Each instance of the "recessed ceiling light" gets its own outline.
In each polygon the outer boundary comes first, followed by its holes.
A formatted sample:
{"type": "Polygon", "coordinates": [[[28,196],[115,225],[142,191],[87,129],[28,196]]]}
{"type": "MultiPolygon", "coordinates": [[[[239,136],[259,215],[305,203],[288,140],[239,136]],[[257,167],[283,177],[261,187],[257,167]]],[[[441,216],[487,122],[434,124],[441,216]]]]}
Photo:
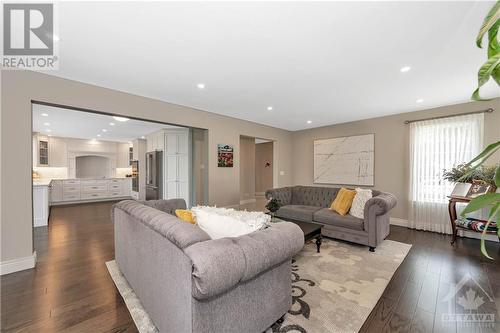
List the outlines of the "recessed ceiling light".
{"type": "Polygon", "coordinates": [[[268,111],[272,111],[273,109],[273,107],[272,106],[268,106],[267,109],[268,111]]]}
{"type": "Polygon", "coordinates": [[[114,126],[116,124],[112,122],[109,123],[110,126],[114,126]]]}
{"type": "Polygon", "coordinates": [[[197,85],[198,89],[203,90],[201,89],[205,89],[205,84],[203,83],[198,83],[197,85]]]}
{"type": "Polygon", "coordinates": [[[423,103],[424,101],[424,99],[420,99],[422,98],[418,99],[417,98],[416,103],[423,103]]]}
{"type": "Polygon", "coordinates": [[[98,134],[97,133],[97,137],[100,137],[102,135],[98,134]]]}
{"type": "Polygon", "coordinates": [[[50,123],[49,122],[45,122],[44,125],[45,126],[50,126],[50,123]]]}
{"type": "Polygon", "coordinates": [[[40,114],[45,117],[48,117],[48,115],[49,114],[45,113],[40,114]]]}
{"type": "Polygon", "coordinates": [[[407,72],[411,70],[411,67],[409,66],[404,66],[400,68],[400,72],[405,73],[403,72],[407,72]]]}
{"type": "Polygon", "coordinates": [[[51,129],[48,129],[45,131],[50,133],[51,131],[51,129]]]}
{"type": "Polygon", "coordinates": [[[313,122],[311,120],[307,120],[307,124],[311,124],[313,122]]]}
{"type": "Polygon", "coordinates": [[[125,122],[129,120],[129,118],[116,116],[113,116],[114,119],[121,122],[125,122]]]}
{"type": "Polygon", "coordinates": [[[141,136],[141,139],[145,139],[145,136],[141,136]]]}
{"type": "Polygon", "coordinates": [[[102,129],[102,132],[107,132],[107,129],[102,129]]]}

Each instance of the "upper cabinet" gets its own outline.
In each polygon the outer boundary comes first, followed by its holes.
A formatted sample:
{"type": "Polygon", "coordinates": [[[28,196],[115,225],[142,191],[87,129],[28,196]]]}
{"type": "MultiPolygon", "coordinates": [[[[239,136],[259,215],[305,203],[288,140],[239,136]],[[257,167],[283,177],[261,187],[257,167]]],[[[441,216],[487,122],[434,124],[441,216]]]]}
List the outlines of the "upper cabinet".
{"type": "Polygon", "coordinates": [[[66,140],[62,138],[53,137],[49,137],[49,166],[54,167],[67,167],[67,147],[66,140]]]}
{"type": "Polygon", "coordinates": [[[165,148],[165,132],[163,131],[158,131],[147,135],[146,139],[147,141],[147,150],[148,152],[157,151],[163,151],[165,148]]]}
{"type": "Polygon", "coordinates": [[[55,167],[67,167],[67,154],[66,141],[61,138],[50,137],[43,135],[37,134],[33,136],[33,165],[36,167],[46,166],[55,167]]]}
{"type": "Polygon", "coordinates": [[[117,145],[117,163],[116,167],[121,168],[126,168],[130,167],[131,156],[131,152],[132,146],[128,143],[120,143],[118,144],[117,145]]]}

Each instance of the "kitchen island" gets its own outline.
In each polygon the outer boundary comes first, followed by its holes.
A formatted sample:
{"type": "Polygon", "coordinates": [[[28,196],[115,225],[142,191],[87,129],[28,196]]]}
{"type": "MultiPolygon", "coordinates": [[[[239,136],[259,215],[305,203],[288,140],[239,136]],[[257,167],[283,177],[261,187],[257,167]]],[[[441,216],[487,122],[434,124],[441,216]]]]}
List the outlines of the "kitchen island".
{"type": "Polygon", "coordinates": [[[47,226],[48,222],[49,214],[49,188],[51,180],[33,180],[33,223],[34,227],[47,226]]]}

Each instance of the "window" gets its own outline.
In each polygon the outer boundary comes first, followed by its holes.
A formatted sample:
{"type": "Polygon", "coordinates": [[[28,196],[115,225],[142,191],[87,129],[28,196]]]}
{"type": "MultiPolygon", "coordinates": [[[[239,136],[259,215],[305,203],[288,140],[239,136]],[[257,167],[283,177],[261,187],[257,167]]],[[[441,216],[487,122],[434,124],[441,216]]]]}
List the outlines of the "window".
{"type": "Polygon", "coordinates": [[[442,179],[443,171],[461,163],[466,163],[474,157],[481,151],[483,144],[483,130],[484,114],[473,114],[418,122],[410,124],[410,224],[419,229],[451,233],[451,229],[447,215],[447,197],[452,191],[454,185],[442,179]]]}

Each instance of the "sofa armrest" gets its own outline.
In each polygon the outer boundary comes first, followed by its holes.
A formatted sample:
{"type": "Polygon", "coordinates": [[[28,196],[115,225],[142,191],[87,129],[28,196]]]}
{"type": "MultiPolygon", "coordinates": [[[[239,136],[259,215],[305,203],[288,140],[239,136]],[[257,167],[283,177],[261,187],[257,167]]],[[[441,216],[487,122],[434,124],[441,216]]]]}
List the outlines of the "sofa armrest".
{"type": "Polygon", "coordinates": [[[304,242],[304,234],[298,226],[289,222],[280,222],[272,225],[271,227],[238,237],[211,240],[194,244],[184,249],[184,253],[191,259],[193,268],[192,275],[192,294],[195,299],[202,300],[215,296],[225,292],[239,284],[252,278],[290,259],[302,249],[304,242]]]}
{"type": "Polygon", "coordinates": [[[382,192],[377,196],[373,197],[366,202],[364,209],[364,213],[365,219],[370,216],[370,214],[377,216],[379,215],[383,215],[389,212],[392,208],[396,206],[397,200],[394,195],[390,193],[382,192]]]}
{"type": "Polygon", "coordinates": [[[282,206],[291,204],[292,198],[292,187],[282,187],[284,188],[279,188],[268,190],[265,193],[265,197],[269,200],[273,198],[278,199],[282,206]]]}
{"type": "MultiPolygon", "coordinates": [[[[375,225],[378,216],[387,214],[392,208],[396,206],[397,202],[396,198],[393,194],[382,192],[377,196],[373,197],[366,202],[364,209],[364,229],[370,233],[370,226],[371,224],[375,225]]],[[[375,228],[371,228],[376,231],[376,226],[375,228]]],[[[389,221],[389,219],[386,220],[389,221]]]]}

